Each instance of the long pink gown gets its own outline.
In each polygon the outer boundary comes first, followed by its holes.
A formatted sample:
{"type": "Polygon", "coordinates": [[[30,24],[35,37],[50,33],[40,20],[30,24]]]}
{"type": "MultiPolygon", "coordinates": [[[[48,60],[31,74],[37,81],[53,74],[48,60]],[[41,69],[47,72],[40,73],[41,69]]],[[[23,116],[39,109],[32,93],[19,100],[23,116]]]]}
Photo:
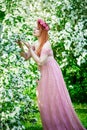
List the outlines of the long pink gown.
{"type": "Polygon", "coordinates": [[[40,66],[41,77],[38,84],[36,93],[37,95],[38,106],[39,108],[41,119],[43,127],[44,130],[86,130],[82,125],[76,114],[72,105],[70,97],[65,84],[62,73],[59,66],[53,56],[53,52],[52,49],[43,47],[41,52],[41,56],[44,55],[48,55],[48,58],[45,64],[44,62],[44,65],[40,66]]]}

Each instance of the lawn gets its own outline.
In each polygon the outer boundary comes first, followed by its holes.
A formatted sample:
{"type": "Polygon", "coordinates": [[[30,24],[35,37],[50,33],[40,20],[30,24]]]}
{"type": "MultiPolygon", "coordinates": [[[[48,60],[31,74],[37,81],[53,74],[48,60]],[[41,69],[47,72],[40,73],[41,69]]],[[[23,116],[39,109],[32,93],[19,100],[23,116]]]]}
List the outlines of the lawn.
{"type": "MultiPolygon", "coordinates": [[[[81,104],[73,103],[73,105],[78,116],[83,125],[87,128],[87,104],[81,104]]],[[[28,122],[23,122],[24,126],[25,124],[26,130],[42,130],[42,126],[40,118],[40,115],[38,111],[36,112],[38,113],[34,113],[35,118],[37,118],[37,121],[32,123],[28,122]]]]}

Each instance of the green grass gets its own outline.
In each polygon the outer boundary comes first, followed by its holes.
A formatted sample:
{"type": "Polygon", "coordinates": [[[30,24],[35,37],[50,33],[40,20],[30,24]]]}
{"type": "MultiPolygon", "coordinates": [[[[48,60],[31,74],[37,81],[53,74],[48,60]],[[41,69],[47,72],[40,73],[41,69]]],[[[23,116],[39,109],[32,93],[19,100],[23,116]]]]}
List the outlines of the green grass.
{"type": "Polygon", "coordinates": [[[25,124],[26,130],[43,130],[42,127],[41,118],[40,120],[40,115],[39,111],[33,115],[37,120],[36,122],[31,123],[27,121],[28,122],[23,122],[24,126],[25,124]]]}
{"type": "Polygon", "coordinates": [[[76,112],[80,120],[85,127],[86,129],[87,127],[87,104],[77,104],[75,103],[73,104],[76,112]]]}
{"type": "MultiPolygon", "coordinates": [[[[73,103],[74,108],[80,120],[84,126],[86,129],[87,127],[87,104],[79,104],[73,103]]],[[[33,115],[36,119],[37,117],[37,122],[33,123],[27,122],[29,121],[23,122],[24,126],[25,124],[26,130],[43,130],[42,127],[40,116],[40,113],[38,112],[33,115]]]]}

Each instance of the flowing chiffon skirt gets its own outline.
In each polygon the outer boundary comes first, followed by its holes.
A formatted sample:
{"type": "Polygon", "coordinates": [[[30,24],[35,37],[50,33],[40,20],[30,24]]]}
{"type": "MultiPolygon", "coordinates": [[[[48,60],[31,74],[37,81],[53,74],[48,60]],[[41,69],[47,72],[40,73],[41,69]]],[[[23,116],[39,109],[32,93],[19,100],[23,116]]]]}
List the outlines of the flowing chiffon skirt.
{"type": "Polygon", "coordinates": [[[61,70],[55,59],[51,55],[48,60],[44,65],[40,67],[41,76],[41,80],[40,78],[37,89],[37,95],[38,105],[40,113],[42,123],[43,127],[44,130],[86,130],[82,125],[76,114],[72,105],[70,97],[65,84],[61,70]]]}

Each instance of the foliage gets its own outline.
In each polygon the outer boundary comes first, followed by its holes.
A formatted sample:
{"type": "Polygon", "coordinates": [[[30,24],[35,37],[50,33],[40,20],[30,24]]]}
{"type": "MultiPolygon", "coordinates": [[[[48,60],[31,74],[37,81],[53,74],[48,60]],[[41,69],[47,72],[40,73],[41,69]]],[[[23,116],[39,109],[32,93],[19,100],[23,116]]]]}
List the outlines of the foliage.
{"type": "MultiPolygon", "coordinates": [[[[64,75],[66,83],[72,99],[75,102],[86,102],[87,94],[87,79],[86,81],[87,73],[86,75],[87,67],[87,31],[86,27],[87,29],[86,20],[87,22],[86,15],[86,1],[84,2],[80,1],[75,1],[71,0],[71,1],[66,0],[66,1],[65,5],[61,8],[58,8],[57,13],[58,18],[60,18],[60,22],[56,24],[56,27],[59,32],[55,34],[57,39],[56,41],[54,37],[54,39],[56,42],[57,43],[53,42],[53,48],[55,57],[58,62],[59,63],[64,75]],[[80,94],[80,98],[79,96],[80,94]]],[[[64,1],[63,2],[64,4],[64,1]]],[[[55,28],[54,29],[55,31],[55,28]]]]}
{"type": "MultiPolygon", "coordinates": [[[[87,93],[87,83],[86,79],[87,75],[86,73],[87,69],[86,65],[87,61],[86,62],[87,56],[87,47],[86,43],[87,37],[86,10],[86,4],[87,4],[86,0],[82,1],[83,0],[58,0],[60,1],[54,0],[29,0],[31,1],[23,0],[1,0],[0,3],[0,60],[0,121],[0,129],[7,129],[18,130],[25,129],[20,120],[30,120],[29,118],[22,115],[26,114],[30,114],[31,111],[36,109],[32,100],[35,96],[35,91],[36,81],[40,75],[37,69],[37,66],[33,60],[26,61],[18,55],[21,50],[16,46],[15,40],[20,39],[31,43],[36,40],[32,35],[33,29],[36,25],[36,20],[40,17],[47,21],[50,26],[51,30],[49,31],[50,39],[54,53],[55,58],[60,65],[63,72],[64,77],[73,101],[86,101],[87,93]]],[[[27,48],[26,49],[27,52],[27,48]]]]}

